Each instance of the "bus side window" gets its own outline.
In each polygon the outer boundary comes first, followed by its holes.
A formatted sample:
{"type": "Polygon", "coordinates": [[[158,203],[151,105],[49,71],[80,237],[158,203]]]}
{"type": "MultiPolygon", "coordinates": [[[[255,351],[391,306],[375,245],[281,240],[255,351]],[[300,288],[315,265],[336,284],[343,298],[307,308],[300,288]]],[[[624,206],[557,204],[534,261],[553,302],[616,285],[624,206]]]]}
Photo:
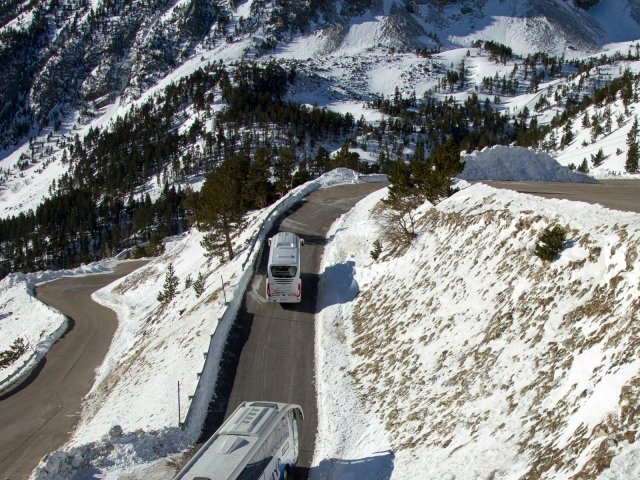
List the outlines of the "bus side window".
{"type": "Polygon", "coordinates": [[[259,450],[254,455],[247,464],[236,480],[263,480],[264,478],[263,472],[271,461],[274,455],[270,453],[268,438],[267,442],[263,443],[259,450]]]}
{"type": "Polygon", "coordinates": [[[273,433],[272,440],[273,438],[273,455],[277,454],[277,453],[285,442],[288,436],[289,432],[288,427],[286,422],[286,418],[282,418],[278,423],[273,433]]]}
{"type": "Polygon", "coordinates": [[[291,424],[293,439],[294,445],[298,445],[298,426],[295,411],[291,410],[289,413],[290,421],[291,419],[291,424]]]}

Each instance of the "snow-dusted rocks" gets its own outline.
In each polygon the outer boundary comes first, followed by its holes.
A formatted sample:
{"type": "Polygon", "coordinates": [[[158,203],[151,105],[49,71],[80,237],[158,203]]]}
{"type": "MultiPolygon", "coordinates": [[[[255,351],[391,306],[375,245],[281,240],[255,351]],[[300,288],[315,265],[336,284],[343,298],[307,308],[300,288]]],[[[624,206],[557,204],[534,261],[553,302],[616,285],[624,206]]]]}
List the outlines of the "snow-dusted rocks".
{"type": "Polygon", "coordinates": [[[464,171],[457,177],[466,180],[527,181],[586,183],[598,183],[594,179],[586,175],[572,171],[566,167],[562,166],[552,157],[548,153],[538,152],[521,147],[496,146],[461,156],[461,160],[465,163],[464,171]]]}

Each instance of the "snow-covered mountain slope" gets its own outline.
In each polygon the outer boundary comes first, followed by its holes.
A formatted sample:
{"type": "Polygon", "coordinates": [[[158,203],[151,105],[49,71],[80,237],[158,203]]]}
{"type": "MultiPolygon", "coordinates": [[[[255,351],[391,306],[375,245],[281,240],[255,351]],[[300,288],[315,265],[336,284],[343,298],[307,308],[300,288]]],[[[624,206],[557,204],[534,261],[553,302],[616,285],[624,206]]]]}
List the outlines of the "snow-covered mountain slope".
{"type": "MultiPolygon", "coordinates": [[[[94,128],[100,128],[206,65],[249,59],[261,62],[273,58],[296,65],[299,73],[288,99],[359,114],[362,109],[349,107],[377,95],[393,96],[397,87],[405,96],[414,93],[419,97],[429,90],[433,91],[447,72],[465,60],[468,78],[463,90],[448,92],[461,102],[473,91],[492,98],[496,95],[480,88],[485,77],[508,74],[521,59],[514,58],[504,65],[488,61],[486,53],[469,47],[476,40],[489,40],[505,44],[524,57],[539,50],[568,58],[600,55],[598,50],[611,41],[624,42],[616,47],[624,54],[630,43],[640,38],[639,5],[627,0],[613,0],[608,2],[467,0],[455,2],[394,0],[326,2],[268,2],[252,0],[241,2],[189,0],[125,3],[108,1],[82,2],[67,0],[60,2],[9,2],[0,16],[0,67],[5,73],[0,80],[0,141],[7,149],[0,152],[0,215],[5,216],[35,208],[56,189],[50,187],[70,168],[60,160],[76,136],[83,138],[94,128]],[[414,52],[440,50],[428,59],[414,52]]],[[[514,97],[502,94],[502,108],[517,112],[526,104],[531,111],[546,87],[560,84],[555,78],[533,93],[524,92],[524,81],[514,97]]],[[[184,110],[184,130],[199,116],[192,109],[184,110]]],[[[204,128],[214,132],[213,122],[204,128]]],[[[180,155],[193,155],[187,148],[180,155]]],[[[214,99],[214,110],[222,108],[214,99]]],[[[153,190],[155,182],[150,179],[149,189],[153,190]]],[[[380,117],[373,112],[367,119],[380,117]]]]}
{"type": "Polygon", "coordinates": [[[53,3],[40,1],[8,6],[0,24],[0,32],[6,36],[0,42],[2,68],[9,73],[2,78],[4,110],[0,120],[2,137],[23,134],[33,119],[38,126],[50,125],[60,127],[67,118],[64,113],[76,110],[84,121],[88,121],[105,106],[118,99],[125,104],[141,96],[167,76],[209,61],[229,61],[275,55],[301,59],[363,55],[380,48],[413,51],[417,48],[444,49],[467,47],[476,39],[489,40],[507,44],[519,55],[541,51],[559,55],[568,50],[593,51],[612,41],[630,41],[640,38],[640,25],[634,20],[635,4],[626,0],[601,2],[590,10],[579,9],[571,1],[553,0],[517,2],[493,0],[446,2],[427,0],[416,2],[398,0],[327,2],[268,2],[249,0],[236,4],[223,0],[208,2],[197,0],[138,2],[78,2],[67,0],[53,3]],[[24,63],[18,65],[8,53],[11,48],[24,63]]]}
{"type": "Polygon", "coordinates": [[[640,26],[631,16],[631,2],[624,0],[617,0],[600,2],[589,10],[574,8],[575,2],[565,2],[552,0],[516,2],[489,1],[483,2],[482,8],[474,11],[469,15],[453,14],[458,8],[456,4],[447,8],[452,10],[445,31],[451,44],[468,44],[475,39],[496,41],[508,45],[517,53],[524,54],[534,51],[544,51],[560,55],[571,50],[591,50],[610,42],[635,40],[640,32],[640,26]]]}
{"type": "Polygon", "coordinates": [[[371,195],[334,225],[323,262],[322,291],[316,350],[318,363],[319,431],[312,478],[422,479],[533,478],[637,478],[640,474],[638,395],[640,376],[637,291],[640,278],[637,257],[640,240],[640,216],[580,203],[545,199],[497,190],[480,184],[464,189],[435,207],[425,204],[417,210],[418,236],[409,248],[399,250],[381,237],[379,204],[384,192],[371,195]],[[569,229],[568,240],[558,260],[546,264],[532,253],[542,229],[557,224],[569,229]],[[369,255],[375,239],[381,239],[384,251],[376,263],[369,255]]]}
{"type": "MultiPolygon", "coordinates": [[[[563,165],[575,168],[586,162],[588,173],[596,178],[619,177],[630,177],[625,167],[629,148],[628,136],[640,107],[638,100],[639,85],[634,79],[629,98],[625,99],[623,93],[619,92],[615,98],[593,104],[569,118],[551,131],[542,143],[546,150],[563,165]],[[563,138],[570,131],[571,141],[563,142],[563,138]],[[600,151],[602,156],[601,160],[596,160],[600,151]]],[[[601,67],[596,69],[596,78],[590,79],[590,75],[580,75],[566,82],[555,83],[551,82],[536,95],[534,99],[537,104],[544,102],[547,106],[540,111],[539,118],[549,119],[551,115],[562,111],[563,104],[566,100],[561,92],[578,90],[577,85],[590,81],[594,82],[621,77],[621,68],[632,74],[640,73],[640,63],[635,60],[621,64],[601,67]]],[[[529,106],[536,110],[533,102],[529,102],[529,106]]]]}

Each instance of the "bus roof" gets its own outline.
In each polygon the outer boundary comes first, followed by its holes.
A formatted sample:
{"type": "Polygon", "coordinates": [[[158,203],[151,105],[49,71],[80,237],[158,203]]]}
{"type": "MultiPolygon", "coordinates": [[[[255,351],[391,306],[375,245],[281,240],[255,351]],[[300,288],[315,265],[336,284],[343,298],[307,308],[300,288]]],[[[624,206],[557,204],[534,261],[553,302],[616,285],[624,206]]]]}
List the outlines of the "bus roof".
{"type": "Polygon", "coordinates": [[[245,460],[252,452],[254,447],[261,439],[261,434],[291,408],[300,408],[298,406],[282,403],[256,402],[243,402],[204,445],[178,475],[174,479],[230,480],[236,478],[235,472],[240,466],[244,467],[245,460]]]}
{"type": "Polygon", "coordinates": [[[300,247],[300,239],[296,234],[289,232],[278,232],[271,240],[271,247],[269,260],[269,264],[274,265],[299,265],[300,247]]]}

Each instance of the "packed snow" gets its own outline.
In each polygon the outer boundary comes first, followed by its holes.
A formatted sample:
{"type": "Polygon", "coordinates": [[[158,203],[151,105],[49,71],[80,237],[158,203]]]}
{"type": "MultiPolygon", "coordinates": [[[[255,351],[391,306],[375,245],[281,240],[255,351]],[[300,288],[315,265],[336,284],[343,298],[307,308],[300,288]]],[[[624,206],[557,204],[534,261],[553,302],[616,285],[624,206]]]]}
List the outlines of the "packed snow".
{"type": "Polygon", "coordinates": [[[461,179],[466,180],[527,181],[586,183],[597,183],[594,179],[584,174],[572,171],[562,166],[547,153],[534,151],[523,147],[496,146],[466,155],[461,155],[461,160],[465,163],[464,170],[457,176],[461,179]]]}

